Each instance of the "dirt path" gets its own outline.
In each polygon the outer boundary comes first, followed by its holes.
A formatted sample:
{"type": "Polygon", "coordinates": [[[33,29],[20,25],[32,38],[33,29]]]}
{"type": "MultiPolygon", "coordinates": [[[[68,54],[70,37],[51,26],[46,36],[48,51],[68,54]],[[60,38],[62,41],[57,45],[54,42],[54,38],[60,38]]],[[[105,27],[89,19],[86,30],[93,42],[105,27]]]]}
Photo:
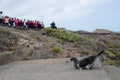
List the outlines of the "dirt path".
{"type": "Polygon", "coordinates": [[[75,70],[70,62],[66,63],[67,60],[70,60],[68,59],[50,59],[46,60],[41,60],[25,61],[19,61],[11,63],[6,65],[0,66],[0,80],[110,80],[110,79],[107,74],[101,66],[100,65],[98,69],[90,70],[75,70]]]}
{"type": "Polygon", "coordinates": [[[105,71],[106,71],[111,79],[112,80],[120,80],[120,67],[117,67],[113,65],[109,66],[111,65],[108,65],[104,66],[105,71]]]}

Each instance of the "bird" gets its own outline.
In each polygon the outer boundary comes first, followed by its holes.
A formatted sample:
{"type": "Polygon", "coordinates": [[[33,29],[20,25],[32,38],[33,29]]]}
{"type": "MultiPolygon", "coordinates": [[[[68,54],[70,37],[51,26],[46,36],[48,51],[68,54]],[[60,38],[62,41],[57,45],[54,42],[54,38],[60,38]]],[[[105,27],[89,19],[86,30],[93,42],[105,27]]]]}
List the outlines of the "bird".
{"type": "Polygon", "coordinates": [[[95,65],[93,64],[97,58],[100,58],[98,57],[106,51],[103,50],[101,51],[96,55],[92,56],[89,56],[80,60],[79,60],[75,57],[73,57],[69,60],[73,62],[75,70],[76,69],[81,69],[79,68],[86,69],[86,67],[90,65],[89,69],[93,69],[91,68],[95,65]]]}

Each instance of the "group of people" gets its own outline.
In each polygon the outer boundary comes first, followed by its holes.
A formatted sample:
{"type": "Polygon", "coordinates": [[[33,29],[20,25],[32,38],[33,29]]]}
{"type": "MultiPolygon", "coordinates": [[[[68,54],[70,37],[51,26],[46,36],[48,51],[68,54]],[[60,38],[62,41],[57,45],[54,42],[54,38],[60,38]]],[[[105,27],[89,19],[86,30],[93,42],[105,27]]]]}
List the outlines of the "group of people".
{"type": "MultiPolygon", "coordinates": [[[[7,16],[3,16],[3,12],[1,10],[0,13],[0,24],[7,26],[18,28],[26,28],[24,29],[32,28],[36,28],[41,29],[45,27],[43,23],[44,22],[42,22],[35,20],[28,20],[24,19],[24,20],[16,18],[14,18],[7,16]]],[[[54,21],[50,24],[50,27],[53,29],[57,29],[57,27],[54,21]]]]}
{"type": "Polygon", "coordinates": [[[45,27],[44,26],[43,22],[38,21],[34,20],[28,20],[24,19],[24,20],[16,18],[13,18],[8,16],[4,16],[2,15],[2,11],[0,11],[0,24],[6,25],[7,26],[11,26],[12,28],[12,26],[16,28],[20,27],[21,28],[27,28],[25,29],[30,28],[37,28],[41,29],[45,27]]]}

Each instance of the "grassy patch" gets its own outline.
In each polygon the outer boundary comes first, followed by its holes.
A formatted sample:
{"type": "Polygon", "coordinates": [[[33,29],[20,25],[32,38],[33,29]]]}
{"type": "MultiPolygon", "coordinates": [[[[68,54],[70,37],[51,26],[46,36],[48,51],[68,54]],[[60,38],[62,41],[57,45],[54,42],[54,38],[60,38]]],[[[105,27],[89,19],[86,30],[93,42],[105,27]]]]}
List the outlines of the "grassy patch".
{"type": "Polygon", "coordinates": [[[55,37],[59,39],[62,39],[66,41],[73,42],[78,41],[80,39],[79,35],[76,34],[69,31],[62,30],[58,29],[44,28],[44,32],[45,31],[47,35],[55,37]]]}
{"type": "Polygon", "coordinates": [[[117,66],[120,66],[120,60],[116,60],[114,61],[117,66]]]}
{"type": "Polygon", "coordinates": [[[114,61],[107,60],[106,62],[105,60],[105,64],[110,65],[114,65],[115,64],[114,61]]]}
{"type": "Polygon", "coordinates": [[[62,40],[60,39],[56,39],[56,40],[58,43],[62,43],[62,40]]]}
{"type": "Polygon", "coordinates": [[[40,41],[41,39],[40,35],[36,34],[33,34],[32,37],[37,40],[40,41]]]}
{"type": "Polygon", "coordinates": [[[61,52],[61,48],[57,46],[54,46],[53,48],[53,52],[57,53],[61,52]]]}
{"type": "Polygon", "coordinates": [[[115,48],[114,44],[110,43],[108,45],[109,48],[115,48]]]}
{"type": "Polygon", "coordinates": [[[106,50],[108,51],[105,51],[105,53],[109,58],[114,59],[116,58],[116,55],[110,51],[106,50]]]}

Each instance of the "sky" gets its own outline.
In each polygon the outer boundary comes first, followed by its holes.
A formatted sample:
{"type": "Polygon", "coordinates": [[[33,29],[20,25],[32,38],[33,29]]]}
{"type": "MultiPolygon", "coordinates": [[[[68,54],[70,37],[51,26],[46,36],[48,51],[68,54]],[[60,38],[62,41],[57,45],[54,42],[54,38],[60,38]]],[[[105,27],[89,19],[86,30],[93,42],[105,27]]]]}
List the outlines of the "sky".
{"type": "Polygon", "coordinates": [[[107,29],[113,31],[120,32],[120,0],[0,0],[0,11],[3,11],[3,15],[7,15],[12,17],[16,17],[22,19],[27,19],[34,20],[43,21],[46,27],[49,27],[51,22],[54,21],[55,21],[57,27],[75,31],[80,30],[90,31],[94,31],[96,29],[107,29]]]}

